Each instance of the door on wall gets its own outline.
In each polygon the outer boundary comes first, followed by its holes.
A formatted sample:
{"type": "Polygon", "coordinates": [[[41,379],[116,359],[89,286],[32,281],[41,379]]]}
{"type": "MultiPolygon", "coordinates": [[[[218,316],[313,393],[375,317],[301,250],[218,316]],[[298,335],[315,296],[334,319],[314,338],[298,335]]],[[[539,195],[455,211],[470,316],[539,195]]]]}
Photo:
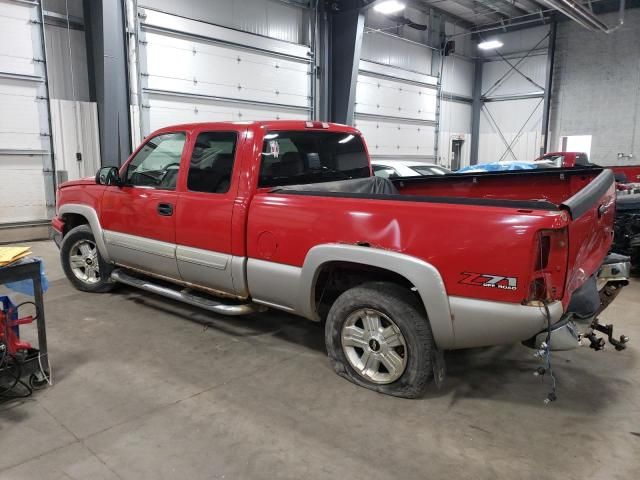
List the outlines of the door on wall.
{"type": "Polygon", "coordinates": [[[0,113],[0,178],[5,181],[0,181],[0,225],[27,222],[45,221],[52,216],[54,201],[53,176],[51,165],[49,119],[47,100],[46,75],[42,42],[42,26],[37,2],[13,2],[1,1],[0,6],[0,113]]]}
{"type": "Polygon", "coordinates": [[[451,161],[450,170],[456,171],[460,169],[461,159],[462,147],[464,140],[460,139],[452,139],[451,144],[451,161]]]}
{"type": "Polygon", "coordinates": [[[369,153],[373,159],[407,159],[426,162],[434,160],[436,137],[437,77],[361,60],[359,64],[354,115],[354,124],[363,134],[366,139],[369,153]]]}
{"type": "Polygon", "coordinates": [[[140,8],[139,75],[140,99],[140,129],[143,136],[167,125],[192,122],[294,119],[307,120],[313,116],[313,97],[311,67],[312,50],[308,45],[296,44],[172,15],[147,8],[140,8]]]}

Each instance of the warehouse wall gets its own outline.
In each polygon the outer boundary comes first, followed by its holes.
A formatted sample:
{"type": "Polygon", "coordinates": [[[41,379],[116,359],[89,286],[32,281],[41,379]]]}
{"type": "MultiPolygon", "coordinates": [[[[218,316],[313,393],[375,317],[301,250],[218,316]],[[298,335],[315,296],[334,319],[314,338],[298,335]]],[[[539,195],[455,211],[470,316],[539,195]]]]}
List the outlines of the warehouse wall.
{"type": "Polygon", "coordinates": [[[94,175],[101,163],[99,140],[97,105],[95,101],[91,101],[90,94],[85,31],[82,26],[73,25],[77,21],[84,23],[84,14],[82,0],[46,0],[44,4],[46,11],[66,16],[67,10],[72,21],[71,29],[67,27],[64,19],[47,19],[45,25],[45,34],[47,54],[47,69],[51,100],[51,115],[56,172],[60,181],[75,179],[94,175]]]}
{"type": "Polygon", "coordinates": [[[471,127],[472,119],[472,104],[474,73],[474,61],[471,57],[475,54],[475,46],[472,42],[468,30],[449,22],[445,22],[445,32],[447,36],[455,41],[455,54],[443,58],[441,68],[441,96],[439,118],[439,147],[438,151],[439,163],[447,167],[451,167],[453,159],[452,140],[462,140],[460,168],[468,165],[470,160],[471,127]]]}
{"type": "Polygon", "coordinates": [[[499,39],[505,44],[497,51],[513,65],[518,64],[518,72],[494,51],[481,52],[484,58],[482,81],[482,92],[484,102],[481,114],[478,163],[483,163],[501,160],[532,160],[538,155],[541,143],[543,100],[547,64],[548,26],[542,26],[527,29],[487,36],[487,40],[494,37],[499,39]],[[525,58],[526,53],[531,49],[535,50],[525,58]]]}
{"type": "MultiPolygon", "coordinates": [[[[640,9],[628,9],[626,13],[625,24],[621,29],[608,35],[589,31],[572,22],[562,22],[558,27],[552,97],[550,151],[559,148],[560,136],[579,135],[592,135],[591,158],[594,162],[602,164],[640,164],[640,27],[640,9]],[[635,156],[617,158],[618,153],[635,156]]],[[[617,22],[617,13],[599,16],[607,24],[612,25],[617,22]]]]}
{"type": "Polygon", "coordinates": [[[436,27],[423,31],[408,27],[394,27],[395,23],[371,9],[366,13],[361,59],[368,63],[394,67],[383,71],[388,75],[394,76],[395,80],[373,76],[361,66],[356,97],[356,124],[366,136],[372,156],[402,159],[411,159],[436,162],[449,167],[451,160],[451,139],[463,139],[462,165],[468,164],[471,126],[471,102],[473,78],[473,62],[470,57],[472,46],[465,30],[447,21],[442,22],[439,16],[430,19],[429,15],[409,7],[404,14],[414,22],[436,27]],[[425,45],[439,45],[438,27],[443,24],[446,35],[462,35],[456,39],[456,54],[441,60],[439,50],[425,45]],[[441,94],[438,100],[438,76],[441,76],[441,94]]]}

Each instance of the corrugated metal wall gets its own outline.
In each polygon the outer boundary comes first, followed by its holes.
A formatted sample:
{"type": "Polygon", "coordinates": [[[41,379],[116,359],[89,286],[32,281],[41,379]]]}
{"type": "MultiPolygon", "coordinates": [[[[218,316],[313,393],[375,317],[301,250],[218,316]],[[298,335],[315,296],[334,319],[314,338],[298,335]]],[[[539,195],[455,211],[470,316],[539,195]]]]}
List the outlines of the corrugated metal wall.
{"type": "Polygon", "coordinates": [[[362,59],[374,62],[424,74],[431,75],[432,50],[428,47],[405,41],[403,39],[391,36],[383,32],[367,31],[363,37],[361,56],[362,59]]]}
{"type": "Polygon", "coordinates": [[[64,19],[52,24],[53,20],[47,17],[45,27],[45,33],[47,53],[47,69],[50,89],[54,155],[56,160],[56,171],[60,180],[71,180],[94,175],[101,164],[97,111],[97,104],[90,101],[89,82],[85,32],[82,25],[84,14],[81,0],[59,0],[54,2],[49,0],[45,2],[46,12],[54,12],[60,15],[66,15],[67,11],[72,19],[80,24],[67,29],[64,19]]]}
{"type": "MultiPolygon", "coordinates": [[[[309,14],[307,9],[275,0],[185,0],[177,2],[173,0],[138,0],[138,6],[145,7],[180,16],[213,24],[293,43],[311,45],[308,32],[309,14]]],[[[301,7],[308,2],[300,2],[301,7]]]]}
{"type": "Polygon", "coordinates": [[[48,58],[50,58],[48,70],[51,94],[52,98],[89,102],[89,90],[85,34],[82,30],[68,30],[62,27],[46,25],[45,30],[48,58]]]}

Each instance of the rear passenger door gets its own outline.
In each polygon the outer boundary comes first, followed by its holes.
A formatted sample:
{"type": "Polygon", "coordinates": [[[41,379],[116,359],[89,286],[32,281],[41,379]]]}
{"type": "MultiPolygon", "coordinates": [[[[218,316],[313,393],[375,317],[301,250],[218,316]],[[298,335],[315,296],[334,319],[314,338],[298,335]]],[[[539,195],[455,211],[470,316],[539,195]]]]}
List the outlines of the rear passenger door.
{"type": "Polygon", "coordinates": [[[238,181],[234,173],[238,167],[236,157],[240,136],[239,131],[200,131],[195,138],[190,160],[186,163],[186,186],[179,196],[176,220],[176,256],[181,277],[183,281],[224,293],[235,294],[232,271],[232,241],[231,236],[232,216],[238,181]]]}

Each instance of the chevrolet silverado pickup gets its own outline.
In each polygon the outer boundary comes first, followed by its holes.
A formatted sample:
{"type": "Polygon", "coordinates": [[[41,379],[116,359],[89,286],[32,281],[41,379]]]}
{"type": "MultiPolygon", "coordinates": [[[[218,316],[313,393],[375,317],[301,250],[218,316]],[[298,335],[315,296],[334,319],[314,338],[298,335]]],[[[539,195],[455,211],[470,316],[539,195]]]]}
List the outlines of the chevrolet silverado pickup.
{"type": "MultiPolygon", "coordinates": [[[[608,281],[598,277],[612,242],[615,194],[613,173],[599,168],[562,169],[386,179],[373,176],[365,143],[358,130],[343,125],[300,121],[185,124],[164,128],[151,134],[120,168],[103,167],[94,178],[62,183],[57,193],[57,213],[52,222],[66,276],[78,290],[104,293],[120,282],[226,315],[244,315],[271,307],[325,323],[325,341],[330,362],[338,374],[359,385],[393,396],[418,397],[438,372],[443,350],[545,340],[557,349],[579,346],[581,322],[592,320],[600,305],[596,281],[608,281]]],[[[614,281],[618,269],[607,268],[614,281]]]]}

